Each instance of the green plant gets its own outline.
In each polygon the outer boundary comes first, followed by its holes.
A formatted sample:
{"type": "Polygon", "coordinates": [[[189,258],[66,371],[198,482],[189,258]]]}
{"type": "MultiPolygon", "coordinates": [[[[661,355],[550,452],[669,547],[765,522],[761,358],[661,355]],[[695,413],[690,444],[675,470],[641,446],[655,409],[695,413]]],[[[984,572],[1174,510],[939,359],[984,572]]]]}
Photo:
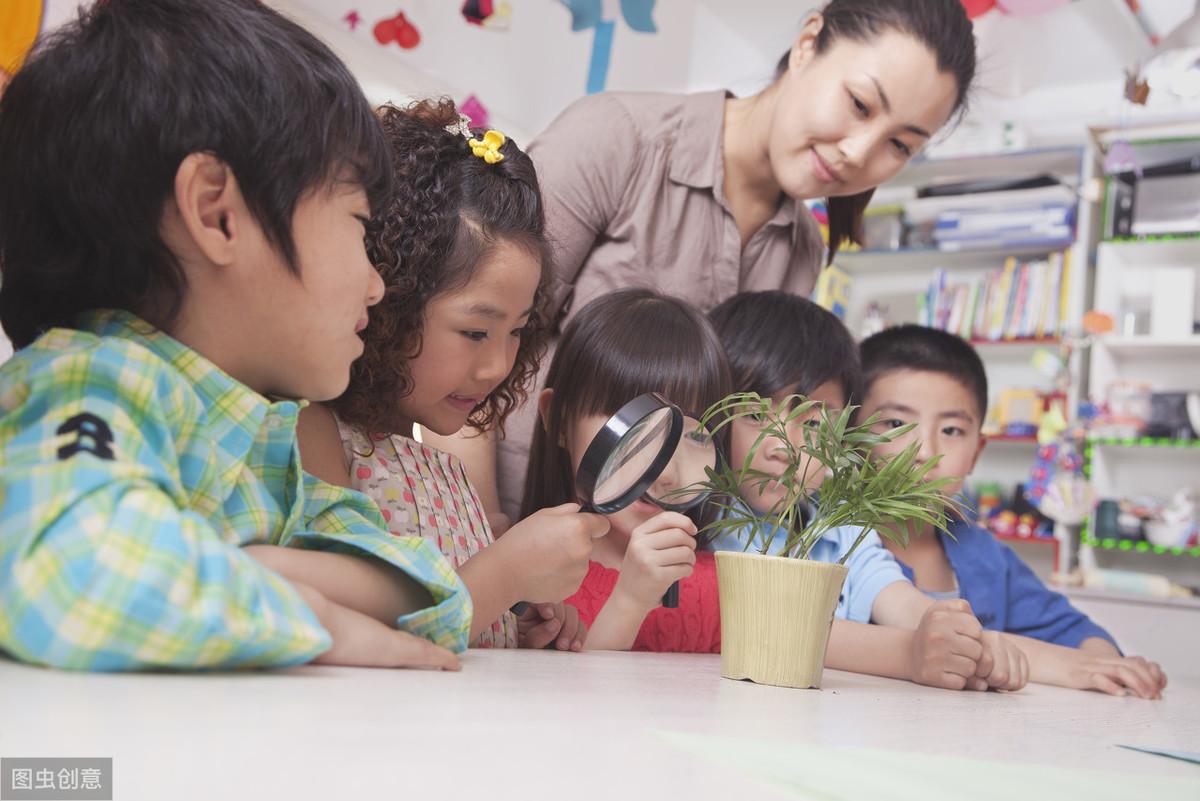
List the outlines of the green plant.
{"type": "Polygon", "coordinates": [[[877,415],[857,426],[850,423],[855,406],[832,414],[821,404],[796,394],[778,404],[755,393],[735,393],[712,405],[700,421],[714,436],[737,420],[749,418],[760,430],[742,465],[723,464],[709,471],[703,487],[722,514],[704,530],[733,531],[749,550],[757,542],[759,553],[767,553],[779,532],[786,532],[784,555],[807,559],[815,544],[827,530],[846,525],[862,526],[864,531],[838,563],[844,563],[872,529],[903,546],[908,544],[908,524],[925,524],[945,529],[949,510],[962,514],[962,503],[941,493],[953,479],[927,480],[938,459],[919,462],[917,442],[887,459],[872,455],[872,448],[904,435],[913,428],[912,424],[884,432],[873,431],[877,415]],[[786,494],[765,514],[757,514],[738,499],[743,485],[762,488],[769,482],[779,482],[786,494]],[[750,467],[754,455],[767,444],[785,449],[785,467],[781,474],[769,474],[750,467]],[[818,415],[801,428],[803,442],[792,442],[787,433],[795,421],[808,417],[816,409],[818,415]],[[826,472],[818,493],[805,487],[816,470],[826,472]],[[806,504],[813,514],[807,525],[800,526],[801,509],[806,504]]]}

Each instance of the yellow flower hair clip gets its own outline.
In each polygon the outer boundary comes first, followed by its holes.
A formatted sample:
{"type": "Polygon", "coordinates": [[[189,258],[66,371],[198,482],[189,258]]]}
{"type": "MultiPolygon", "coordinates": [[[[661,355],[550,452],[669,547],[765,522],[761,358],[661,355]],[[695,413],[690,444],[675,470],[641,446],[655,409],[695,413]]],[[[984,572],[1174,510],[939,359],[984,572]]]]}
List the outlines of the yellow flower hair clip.
{"type": "Polygon", "coordinates": [[[501,147],[507,142],[505,135],[495,130],[487,130],[482,140],[472,138],[468,142],[474,155],[483,159],[487,164],[496,164],[504,160],[505,156],[499,152],[501,147]]]}

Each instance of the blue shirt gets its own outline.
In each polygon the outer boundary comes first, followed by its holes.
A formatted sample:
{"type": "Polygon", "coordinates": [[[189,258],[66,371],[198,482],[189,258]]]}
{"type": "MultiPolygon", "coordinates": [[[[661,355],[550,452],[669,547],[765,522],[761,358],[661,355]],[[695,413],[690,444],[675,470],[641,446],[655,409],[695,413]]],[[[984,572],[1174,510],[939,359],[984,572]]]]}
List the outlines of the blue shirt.
{"type": "MultiPolygon", "coordinates": [[[[845,564],[848,571],[835,615],[839,618],[862,623],[870,623],[873,603],[880,592],[891,583],[907,580],[899,563],[884,546],[876,533],[856,526],[842,526],[827,531],[813,546],[808,558],[818,561],[836,563],[862,535],[861,542],[845,564]]],[[[744,551],[748,532],[726,529],[709,543],[710,550],[744,551]]],[[[767,551],[768,555],[781,556],[786,542],[786,532],[777,529],[767,551]]],[[[759,536],[753,542],[760,542],[764,539],[759,536]]],[[[767,526],[765,521],[759,525],[767,526]]]]}
{"type": "MultiPolygon", "coordinates": [[[[1025,636],[1068,647],[1076,648],[1089,637],[1100,637],[1119,647],[1111,635],[1070,604],[1062,594],[1050,590],[1010,548],[979,526],[961,520],[952,523],[947,532],[938,532],[941,544],[957,580],[960,596],[967,601],[984,628],[1025,636]]],[[[909,566],[900,562],[905,575],[912,581],[913,571],[909,566]]]]}

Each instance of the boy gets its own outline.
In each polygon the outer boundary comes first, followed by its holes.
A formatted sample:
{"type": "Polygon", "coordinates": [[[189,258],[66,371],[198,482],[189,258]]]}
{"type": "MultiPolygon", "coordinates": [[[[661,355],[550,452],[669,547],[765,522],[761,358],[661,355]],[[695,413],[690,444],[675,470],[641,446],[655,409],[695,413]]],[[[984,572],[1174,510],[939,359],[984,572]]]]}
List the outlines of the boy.
{"type": "Polygon", "coordinates": [[[361,332],[384,287],[364,253],[363,226],[391,189],[388,147],[369,106],[346,68],[314,37],[254,0],[104,0],[47,39],[12,80],[0,102],[0,322],[20,351],[0,369],[0,648],[18,659],[75,670],[288,665],[311,660],[350,665],[457,667],[451,648],[464,649],[471,616],[471,600],[450,565],[423,540],[388,536],[375,505],[358,493],[323,484],[302,472],[294,432],[301,399],[332,399],[347,386],[350,363],[362,353],[361,332]]]}
{"type": "MultiPolygon", "coordinates": [[[[884,540],[916,586],[935,598],[964,598],[985,628],[1009,633],[1029,658],[1031,681],[1124,694],[1128,690],[1144,698],[1159,698],[1166,681],[1158,665],[1138,657],[1123,658],[1110,635],[1069,604],[1065,597],[1048,589],[1008,547],[971,522],[957,519],[948,531],[913,531],[907,548],[884,540]]],[[[880,430],[916,423],[915,429],[878,450],[883,455],[899,451],[916,439],[920,443],[922,460],[941,456],[930,478],[954,478],[948,491],[956,494],[972,471],[987,441],[980,431],[987,407],[987,379],[981,359],[967,342],[949,333],[913,325],[902,325],[874,335],[860,344],[865,394],[860,413],[864,419],[878,413],[880,430]]]]}

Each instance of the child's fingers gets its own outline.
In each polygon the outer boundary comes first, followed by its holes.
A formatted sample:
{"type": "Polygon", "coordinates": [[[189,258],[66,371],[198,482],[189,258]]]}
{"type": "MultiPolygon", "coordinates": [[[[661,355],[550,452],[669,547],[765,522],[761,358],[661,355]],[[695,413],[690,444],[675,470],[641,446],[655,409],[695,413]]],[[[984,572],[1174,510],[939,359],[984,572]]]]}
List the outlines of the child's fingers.
{"type": "Polygon", "coordinates": [[[637,528],[644,533],[673,529],[677,529],[688,532],[692,536],[696,536],[697,530],[694,521],[679,512],[661,512],[648,520],[637,528]]]}
{"type": "Polygon", "coordinates": [[[944,658],[944,671],[950,673],[960,676],[965,680],[975,677],[976,671],[976,660],[958,655],[952,654],[944,658]]]}
{"type": "Polygon", "coordinates": [[[677,546],[669,548],[654,550],[654,563],[661,568],[681,566],[691,567],[695,564],[696,556],[695,551],[685,546],[677,546]]]}
{"type": "Polygon", "coordinates": [[[979,657],[976,661],[976,668],[974,675],[981,679],[987,680],[992,674],[996,667],[996,658],[991,648],[983,648],[979,657]]]}
{"type": "Polygon", "coordinates": [[[1127,695],[1126,689],[1099,671],[1092,674],[1092,681],[1094,688],[1111,695],[1118,696],[1123,696],[1127,695]]]}
{"type": "Polygon", "coordinates": [[[988,682],[984,679],[976,676],[971,676],[965,680],[964,685],[965,689],[972,691],[987,691],[989,688],[988,682]]]}
{"type": "Polygon", "coordinates": [[[641,538],[647,545],[655,550],[661,550],[676,547],[684,547],[695,551],[696,541],[693,535],[685,531],[674,528],[643,534],[641,538]]]}
{"type": "Polygon", "coordinates": [[[980,641],[965,635],[956,634],[949,639],[949,648],[951,653],[967,658],[972,661],[971,675],[975,674],[975,664],[979,662],[984,653],[984,647],[980,641]]]}
{"type": "Polygon", "coordinates": [[[562,626],[562,621],[556,618],[534,626],[527,631],[520,643],[521,647],[532,649],[543,649],[552,642],[558,634],[562,626]]]}
{"type": "Polygon", "coordinates": [[[427,640],[405,632],[392,631],[389,667],[408,668],[426,668],[456,671],[461,669],[458,657],[452,652],[427,640]]]}
{"type": "Polygon", "coordinates": [[[1148,673],[1137,669],[1134,665],[1126,663],[1116,665],[1116,672],[1122,683],[1131,689],[1141,698],[1146,699],[1153,698],[1157,693],[1157,688],[1152,685],[1148,673]]]}

